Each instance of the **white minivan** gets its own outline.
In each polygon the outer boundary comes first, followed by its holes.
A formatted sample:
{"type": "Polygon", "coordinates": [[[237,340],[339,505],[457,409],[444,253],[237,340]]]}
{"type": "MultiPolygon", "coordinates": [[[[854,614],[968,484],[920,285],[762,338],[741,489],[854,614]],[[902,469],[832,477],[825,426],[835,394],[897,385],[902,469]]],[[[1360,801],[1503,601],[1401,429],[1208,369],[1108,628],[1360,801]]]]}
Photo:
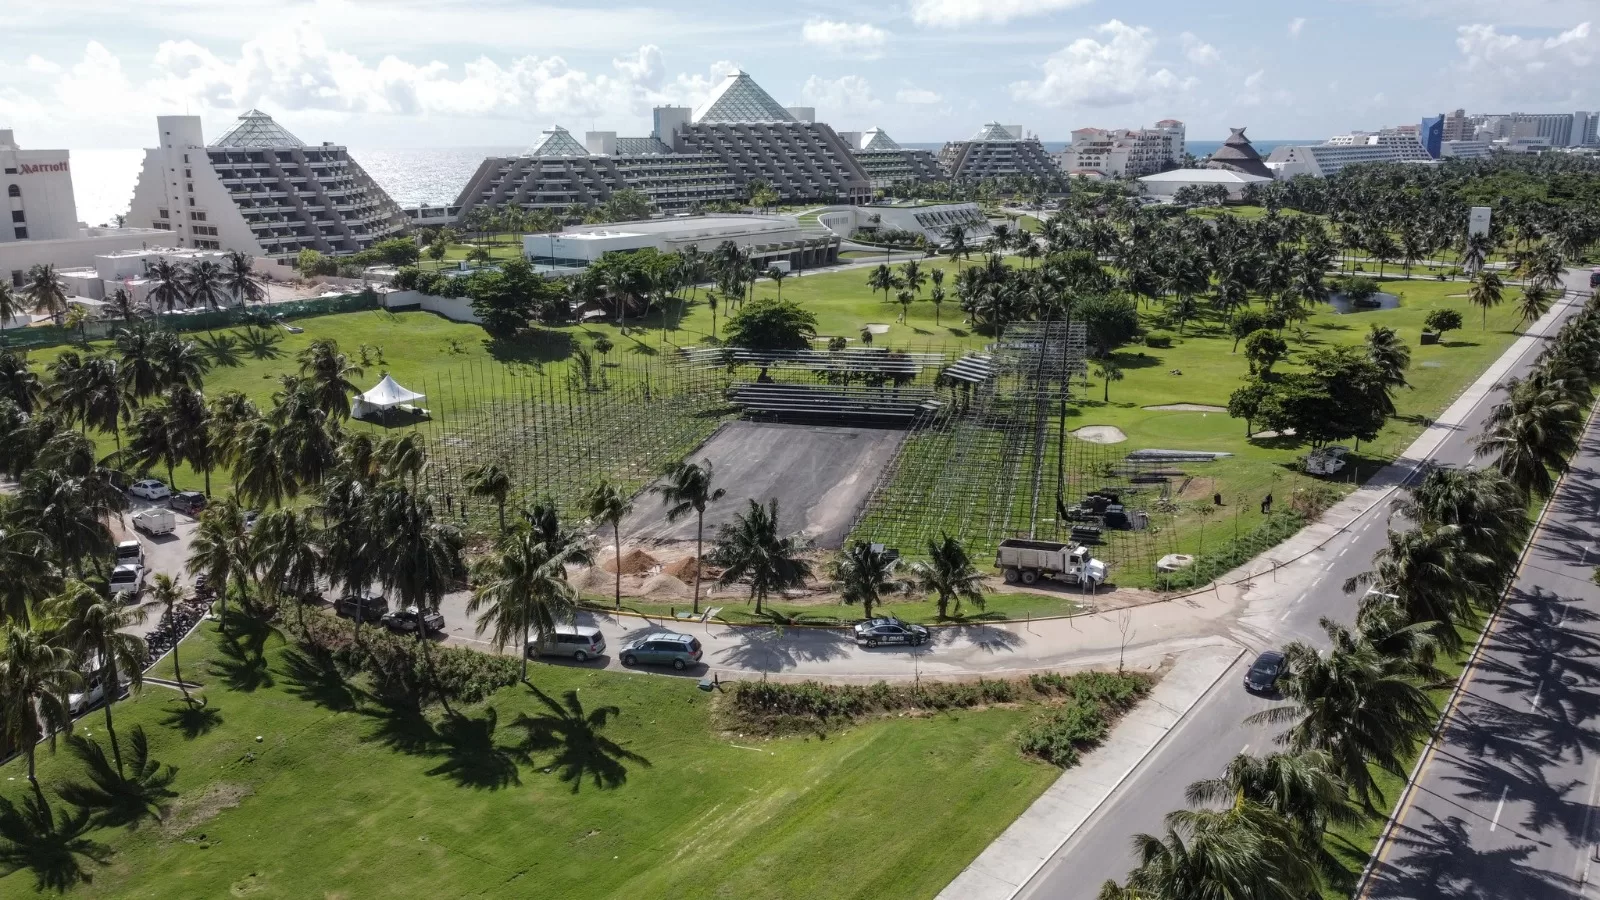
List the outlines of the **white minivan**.
{"type": "Polygon", "coordinates": [[[599,628],[586,625],[558,625],[554,630],[528,642],[527,651],[529,656],[549,655],[569,656],[580,663],[605,653],[606,645],[599,628]]]}

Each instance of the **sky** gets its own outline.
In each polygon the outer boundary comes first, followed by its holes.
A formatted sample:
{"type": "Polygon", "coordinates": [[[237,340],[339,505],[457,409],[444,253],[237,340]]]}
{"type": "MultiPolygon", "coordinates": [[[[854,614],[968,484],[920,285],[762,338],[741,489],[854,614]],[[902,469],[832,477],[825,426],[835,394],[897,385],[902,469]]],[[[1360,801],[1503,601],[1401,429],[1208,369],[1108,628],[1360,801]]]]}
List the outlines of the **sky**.
{"type": "Polygon", "coordinates": [[[1600,106],[1600,1],[1578,0],[891,0],[781,4],[734,0],[537,2],[465,0],[65,0],[0,5],[0,128],[12,127],[22,147],[83,149],[148,147],[158,114],[200,114],[211,137],[246,108],[260,107],[305,141],[388,147],[514,146],[531,144],[550,125],[645,135],[654,105],[694,105],[730,71],[741,67],[783,104],[815,106],[819,119],[842,131],[881,126],[902,143],[966,138],[988,121],[1016,124],[1046,140],[1067,140],[1078,127],[1135,127],[1168,117],[1186,121],[1191,140],[1219,139],[1240,125],[1257,138],[1317,138],[1353,129],[1407,123],[1457,107],[1476,112],[1593,110],[1600,106]]]}

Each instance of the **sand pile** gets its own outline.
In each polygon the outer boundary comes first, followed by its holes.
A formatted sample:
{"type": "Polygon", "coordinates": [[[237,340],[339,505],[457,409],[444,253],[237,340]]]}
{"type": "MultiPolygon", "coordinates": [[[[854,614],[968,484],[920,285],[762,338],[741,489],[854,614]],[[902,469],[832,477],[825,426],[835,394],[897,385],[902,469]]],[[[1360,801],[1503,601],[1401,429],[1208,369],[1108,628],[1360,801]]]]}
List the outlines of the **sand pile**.
{"type": "Polygon", "coordinates": [[[692,588],[673,576],[664,574],[658,574],[645,580],[637,590],[637,596],[654,599],[688,599],[692,597],[692,588]]]}
{"type": "Polygon", "coordinates": [[[635,548],[622,553],[619,569],[617,558],[613,556],[603,561],[601,567],[608,572],[615,573],[619,572],[624,575],[638,575],[647,573],[659,565],[659,560],[644,551],[635,548]]]}
{"type": "MultiPolygon", "coordinates": [[[[696,557],[688,556],[663,565],[662,574],[669,575],[686,583],[692,583],[695,575],[696,564],[696,557]]],[[[702,581],[712,579],[717,575],[713,567],[708,564],[702,563],[699,567],[702,581]]]]}

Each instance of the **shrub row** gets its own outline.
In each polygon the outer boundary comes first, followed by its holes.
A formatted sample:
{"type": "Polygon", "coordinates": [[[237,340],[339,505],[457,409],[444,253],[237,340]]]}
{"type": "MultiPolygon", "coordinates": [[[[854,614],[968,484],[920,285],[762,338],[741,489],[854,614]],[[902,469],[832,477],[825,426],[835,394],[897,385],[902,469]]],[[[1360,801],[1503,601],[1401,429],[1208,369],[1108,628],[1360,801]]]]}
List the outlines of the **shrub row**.
{"type": "Polygon", "coordinates": [[[1147,694],[1154,679],[1142,673],[1091,672],[1064,676],[1056,673],[1036,674],[1025,679],[964,682],[930,682],[911,685],[892,685],[882,681],[868,685],[833,685],[810,681],[795,683],[744,681],[733,684],[730,701],[731,711],[741,726],[768,732],[807,730],[833,722],[904,710],[953,710],[1003,703],[1034,702],[1050,703],[1052,708],[1028,727],[1021,739],[1022,749],[1062,765],[1070,764],[1062,747],[1083,748],[1103,735],[1115,718],[1147,694]]]}
{"type": "Polygon", "coordinates": [[[348,673],[360,672],[369,676],[378,692],[409,694],[419,685],[425,685],[428,696],[442,695],[451,702],[468,704],[480,701],[499,689],[517,683],[521,666],[515,657],[487,654],[464,648],[438,646],[430,647],[426,661],[415,637],[397,635],[375,625],[363,626],[360,644],[353,641],[353,625],[325,614],[317,613],[306,616],[305,640],[330,652],[339,668],[348,673]]]}

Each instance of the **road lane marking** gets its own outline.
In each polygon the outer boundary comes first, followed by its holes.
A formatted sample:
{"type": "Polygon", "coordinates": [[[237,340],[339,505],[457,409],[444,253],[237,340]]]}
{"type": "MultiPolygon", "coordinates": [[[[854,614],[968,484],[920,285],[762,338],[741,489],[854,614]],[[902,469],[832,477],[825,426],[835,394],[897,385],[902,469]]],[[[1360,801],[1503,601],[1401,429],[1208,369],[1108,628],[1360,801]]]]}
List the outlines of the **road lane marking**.
{"type": "Polygon", "coordinates": [[[1503,787],[1501,796],[1497,805],[1491,824],[1489,831],[1493,833],[1496,829],[1505,804],[1507,794],[1509,790],[1509,785],[1503,787]]]}
{"type": "Polygon", "coordinates": [[[1530,706],[1530,711],[1537,711],[1541,701],[1543,681],[1542,678],[1537,686],[1532,698],[1530,706]]]}
{"type": "Polygon", "coordinates": [[[1338,554],[1339,557],[1343,557],[1349,550],[1351,546],[1347,546],[1340,550],[1338,554]]]}
{"type": "Polygon", "coordinates": [[[1596,803],[1600,798],[1600,763],[1597,762],[1591,784],[1581,837],[1581,850],[1575,870],[1582,869],[1579,883],[1585,886],[1585,893],[1587,893],[1587,886],[1592,866],[1595,861],[1595,853],[1591,826],[1596,803]]]}

